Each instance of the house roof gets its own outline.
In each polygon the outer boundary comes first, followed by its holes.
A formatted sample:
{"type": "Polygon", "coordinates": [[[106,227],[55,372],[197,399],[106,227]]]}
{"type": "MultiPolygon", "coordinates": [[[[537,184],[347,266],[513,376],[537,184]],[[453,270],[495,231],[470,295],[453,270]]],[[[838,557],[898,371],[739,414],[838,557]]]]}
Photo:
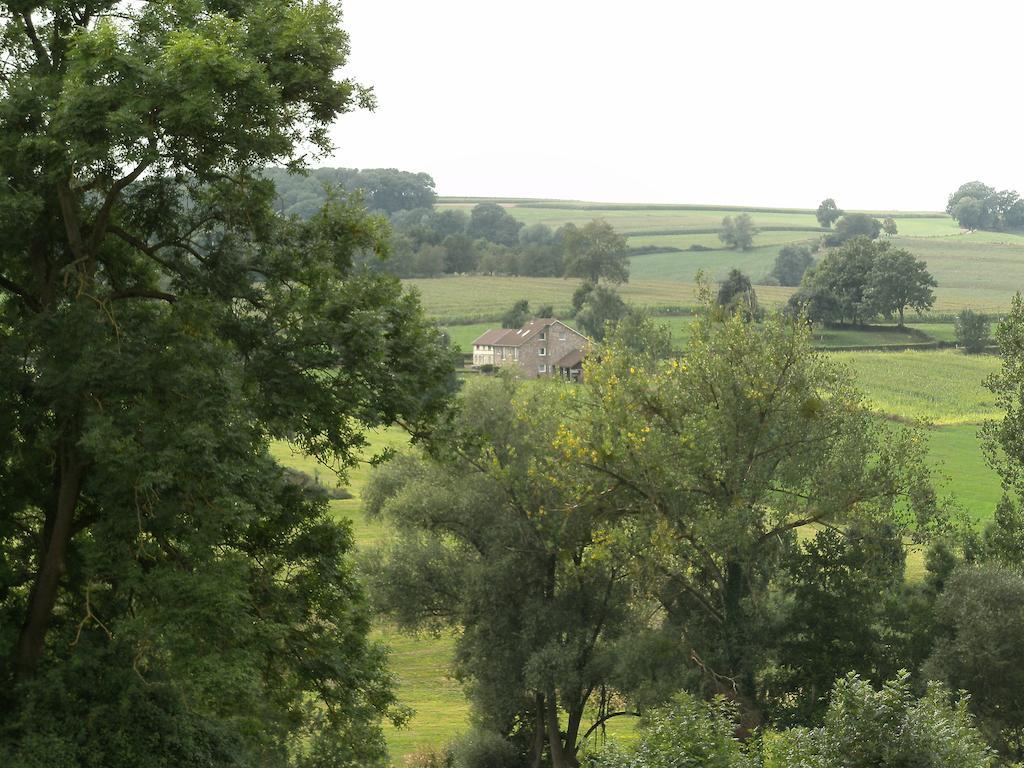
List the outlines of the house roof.
{"type": "Polygon", "coordinates": [[[579,333],[557,318],[536,318],[526,323],[521,329],[491,329],[487,331],[473,342],[473,346],[488,345],[495,346],[518,347],[530,339],[538,332],[555,323],[559,323],[574,332],[579,333]]]}
{"type": "Polygon", "coordinates": [[[499,340],[512,331],[511,329],[498,328],[500,329],[489,329],[472,343],[475,345],[495,345],[499,340]]]}
{"type": "Polygon", "coordinates": [[[568,353],[555,363],[554,366],[560,368],[572,368],[581,364],[586,356],[586,349],[574,349],[568,353]]]}

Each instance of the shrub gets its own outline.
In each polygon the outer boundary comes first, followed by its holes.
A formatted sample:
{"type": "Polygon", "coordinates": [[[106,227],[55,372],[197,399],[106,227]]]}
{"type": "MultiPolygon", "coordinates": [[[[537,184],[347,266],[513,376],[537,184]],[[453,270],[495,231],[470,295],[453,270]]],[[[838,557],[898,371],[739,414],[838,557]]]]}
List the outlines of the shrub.
{"type": "Polygon", "coordinates": [[[628,752],[613,743],[590,757],[590,764],[596,768],[675,768],[679,766],[699,766],[703,768],[754,768],[756,762],[745,747],[734,735],[739,730],[735,706],[720,698],[710,703],[701,702],[684,693],[676,696],[670,705],[653,711],[641,723],[641,735],[634,751],[628,752]]]}
{"type": "Polygon", "coordinates": [[[458,738],[450,747],[451,759],[450,765],[454,768],[520,768],[523,762],[515,746],[499,734],[495,732],[478,728],[470,731],[458,738]]]}

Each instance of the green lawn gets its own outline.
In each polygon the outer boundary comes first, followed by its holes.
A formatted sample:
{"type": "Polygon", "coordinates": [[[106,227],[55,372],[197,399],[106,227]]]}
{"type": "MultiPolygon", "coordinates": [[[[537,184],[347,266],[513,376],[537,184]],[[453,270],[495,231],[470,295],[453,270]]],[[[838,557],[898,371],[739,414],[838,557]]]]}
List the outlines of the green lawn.
{"type": "Polygon", "coordinates": [[[1002,492],[999,476],[986,464],[978,436],[979,424],[962,424],[932,428],[929,432],[929,458],[942,479],[939,488],[940,492],[951,495],[959,505],[963,507],[974,521],[985,521],[990,519],[1002,492]]]}
{"type": "Polygon", "coordinates": [[[956,338],[954,324],[950,322],[948,323],[908,323],[906,327],[918,330],[941,342],[956,343],[956,338]]]}

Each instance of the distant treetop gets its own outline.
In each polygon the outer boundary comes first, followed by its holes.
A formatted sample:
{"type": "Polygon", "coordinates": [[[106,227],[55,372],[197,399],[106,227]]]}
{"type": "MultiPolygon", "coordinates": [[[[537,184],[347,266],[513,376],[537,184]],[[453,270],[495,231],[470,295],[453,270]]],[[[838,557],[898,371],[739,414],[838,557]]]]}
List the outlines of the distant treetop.
{"type": "Polygon", "coordinates": [[[335,187],[348,192],[362,190],[365,206],[372,211],[381,211],[390,214],[397,211],[432,207],[436,201],[435,182],[429,174],[389,169],[359,169],[327,167],[312,169],[307,174],[291,173],[285,168],[271,167],[264,170],[264,175],[276,184],[278,209],[283,213],[297,215],[301,218],[308,218],[321,207],[327,196],[326,187],[335,187]]]}

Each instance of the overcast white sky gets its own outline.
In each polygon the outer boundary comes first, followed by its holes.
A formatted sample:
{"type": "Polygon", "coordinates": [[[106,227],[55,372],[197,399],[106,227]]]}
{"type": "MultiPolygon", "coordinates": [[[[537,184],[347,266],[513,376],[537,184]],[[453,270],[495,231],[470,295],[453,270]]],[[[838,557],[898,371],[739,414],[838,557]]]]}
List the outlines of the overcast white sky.
{"type": "Polygon", "coordinates": [[[436,179],[438,194],[549,197],[604,201],[704,203],[814,207],[826,196],[847,208],[941,210],[951,190],[973,178],[1024,192],[1024,102],[1021,98],[1024,2],[890,0],[884,2],[669,0],[518,0],[341,0],[353,51],[346,74],[374,88],[380,104],[375,112],[343,116],[335,128],[336,153],[321,164],[426,171],[436,179]]]}

